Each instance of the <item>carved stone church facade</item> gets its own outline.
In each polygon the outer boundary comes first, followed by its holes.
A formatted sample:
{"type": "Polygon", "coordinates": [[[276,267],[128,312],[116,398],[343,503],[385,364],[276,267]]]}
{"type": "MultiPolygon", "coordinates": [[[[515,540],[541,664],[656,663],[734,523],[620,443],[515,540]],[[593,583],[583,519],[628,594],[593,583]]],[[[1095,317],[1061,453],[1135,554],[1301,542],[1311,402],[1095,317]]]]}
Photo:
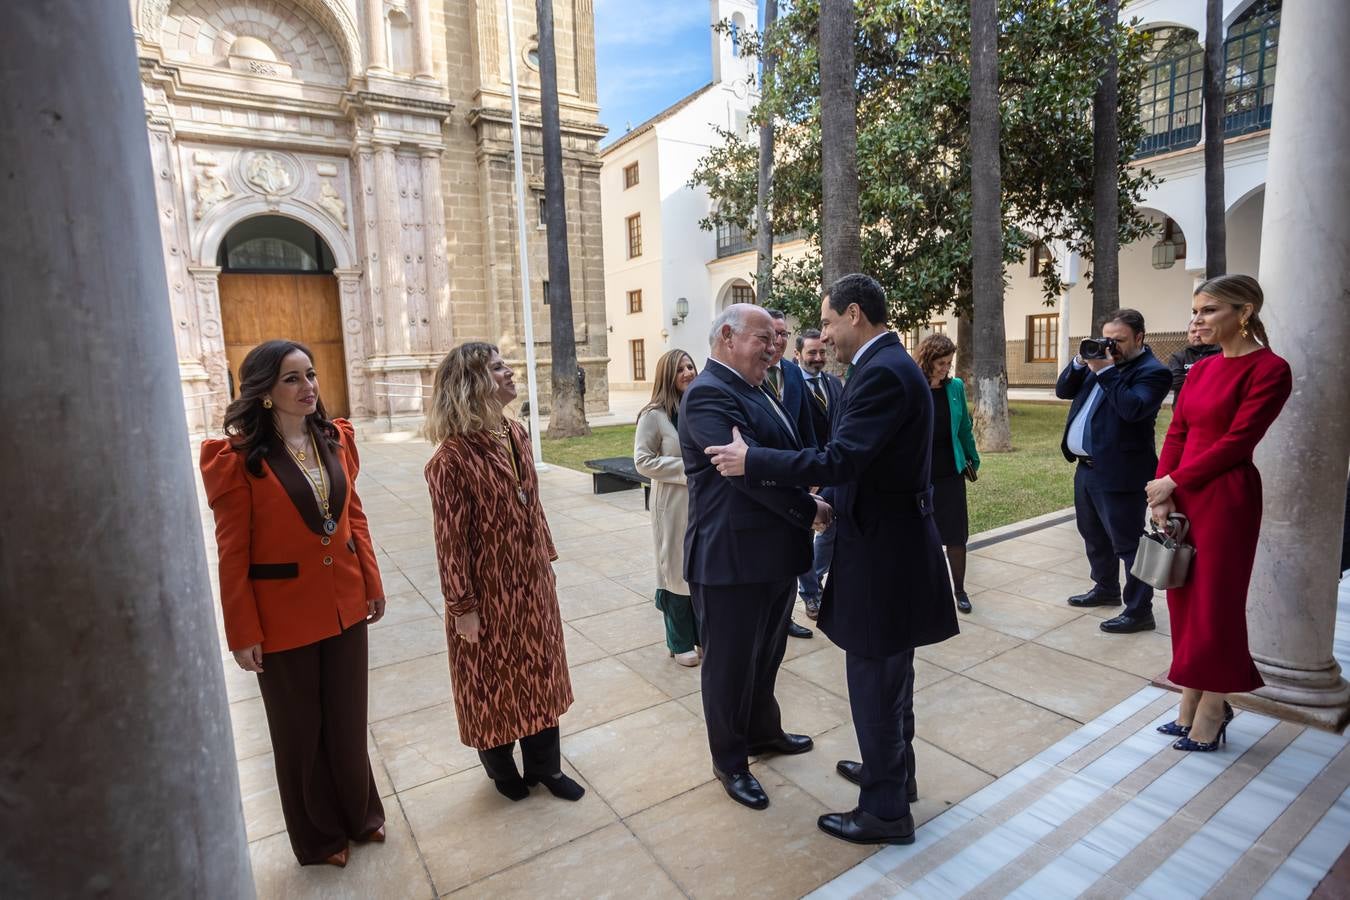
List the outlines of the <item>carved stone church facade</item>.
{"type": "MultiPolygon", "coordinates": [[[[237,365],[248,347],[267,337],[290,337],[312,345],[329,414],[413,419],[421,415],[435,368],[448,349],[466,340],[490,340],[520,370],[524,362],[521,290],[517,260],[506,24],[503,3],[481,0],[132,0],[171,308],[189,424],[195,429],[218,430],[224,406],[237,389],[237,365]]],[[[587,373],[587,405],[593,412],[607,408],[606,341],[597,144],[605,132],[597,117],[592,0],[554,0],[577,357],[587,373]]],[[[549,393],[549,317],[540,143],[534,7],[532,0],[513,0],[527,186],[528,247],[541,399],[549,393]]]]}

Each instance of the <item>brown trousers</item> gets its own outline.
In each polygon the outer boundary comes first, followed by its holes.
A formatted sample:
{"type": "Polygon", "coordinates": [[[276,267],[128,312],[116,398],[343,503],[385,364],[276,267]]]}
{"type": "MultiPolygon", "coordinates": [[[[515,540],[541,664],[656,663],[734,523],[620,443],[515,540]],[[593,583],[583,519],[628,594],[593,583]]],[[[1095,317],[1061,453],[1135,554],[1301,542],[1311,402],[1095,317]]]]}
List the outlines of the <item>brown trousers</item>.
{"type": "Polygon", "coordinates": [[[384,813],[367,754],[367,625],[363,621],[336,636],[290,650],[265,654],[258,678],[268,722],[283,813],[293,851],[301,865],[319,864],[346,847],[349,839],[361,839],[385,823],[384,813]]]}

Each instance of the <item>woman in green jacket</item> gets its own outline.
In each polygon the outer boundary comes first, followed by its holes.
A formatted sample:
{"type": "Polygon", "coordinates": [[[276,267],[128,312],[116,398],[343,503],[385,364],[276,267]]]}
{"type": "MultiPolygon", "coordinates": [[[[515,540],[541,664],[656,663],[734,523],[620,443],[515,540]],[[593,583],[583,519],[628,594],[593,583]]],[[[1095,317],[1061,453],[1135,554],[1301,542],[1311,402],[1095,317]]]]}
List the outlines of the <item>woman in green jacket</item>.
{"type": "Polygon", "coordinates": [[[979,469],[980,461],[973,438],[972,423],[963,382],[950,374],[956,347],[944,334],[931,334],[919,344],[914,357],[928,380],[933,393],[934,413],[931,470],[934,493],[934,518],[947,555],[958,610],[968,614],[973,608],[964,587],[968,522],[965,482],[979,469]]]}

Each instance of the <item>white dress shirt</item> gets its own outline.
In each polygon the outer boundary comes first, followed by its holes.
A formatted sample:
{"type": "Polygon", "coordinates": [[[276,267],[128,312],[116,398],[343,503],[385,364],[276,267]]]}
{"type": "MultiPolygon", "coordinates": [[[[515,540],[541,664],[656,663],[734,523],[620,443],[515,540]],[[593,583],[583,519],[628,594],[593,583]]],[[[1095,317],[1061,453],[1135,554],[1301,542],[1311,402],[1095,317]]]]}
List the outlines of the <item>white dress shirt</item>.
{"type": "MultiPolygon", "coordinates": [[[[1079,456],[1089,456],[1090,452],[1087,428],[1094,410],[1101,398],[1102,391],[1099,384],[1094,382],[1092,391],[1078,414],[1070,424],[1066,438],[1066,444],[1070,452],[1079,456]]],[[[1085,364],[1080,366],[1076,360],[1071,363],[1076,371],[1087,368],[1085,364]]],[[[1109,365],[1098,371],[1106,371],[1114,366],[1109,365]]]]}

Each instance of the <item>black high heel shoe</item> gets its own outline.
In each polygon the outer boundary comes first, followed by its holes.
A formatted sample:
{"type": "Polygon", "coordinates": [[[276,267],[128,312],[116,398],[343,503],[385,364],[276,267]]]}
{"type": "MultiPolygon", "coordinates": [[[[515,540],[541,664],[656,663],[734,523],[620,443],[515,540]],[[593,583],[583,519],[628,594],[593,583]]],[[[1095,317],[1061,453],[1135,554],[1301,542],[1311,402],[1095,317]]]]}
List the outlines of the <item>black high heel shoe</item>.
{"type": "Polygon", "coordinates": [[[542,783],[553,796],[570,801],[577,801],[585,794],[585,790],[582,786],[565,774],[560,773],[552,776],[542,776],[527,774],[524,780],[529,787],[542,783]]]}
{"type": "Polygon", "coordinates": [[[1174,749],[1189,752],[1215,752],[1221,743],[1226,743],[1226,729],[1228,722],[1224,720],[1214,740],[1207,742],[1200,742],[1192,740],[1189,736],[1182,737],[1172,745],[1174,749]]]}

